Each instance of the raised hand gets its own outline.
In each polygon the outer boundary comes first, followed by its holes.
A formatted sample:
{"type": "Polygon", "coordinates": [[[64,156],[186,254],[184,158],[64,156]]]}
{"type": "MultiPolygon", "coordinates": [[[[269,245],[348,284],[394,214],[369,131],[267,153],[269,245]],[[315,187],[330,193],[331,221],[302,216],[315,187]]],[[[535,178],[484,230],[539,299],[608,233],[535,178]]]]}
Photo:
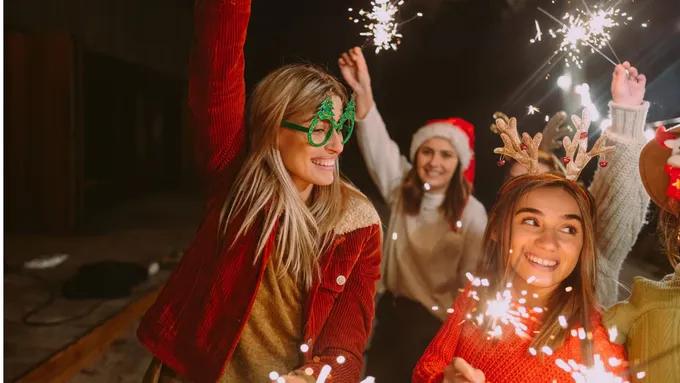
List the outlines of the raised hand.
{"type": "Polygon", "coordinates": [[[344,79],[356,94],[356,118],[360,120],[363,119],[373,106],[374,103],[370,76],[368,70],[366,61],[360,48],[355,46],[347,52],[343,53],[338,60],[339,67],[344,79]]]}
{"type": "Polygon", "coordinates": [[[646,78],[644,74],[639,74],[637,68],[632,66],[627,61],[622,64],[616,65],[613,75],[611,86],[612,100],[616,103],[622,105],[637,106],[643,103],[645,92],[646,78]]]}

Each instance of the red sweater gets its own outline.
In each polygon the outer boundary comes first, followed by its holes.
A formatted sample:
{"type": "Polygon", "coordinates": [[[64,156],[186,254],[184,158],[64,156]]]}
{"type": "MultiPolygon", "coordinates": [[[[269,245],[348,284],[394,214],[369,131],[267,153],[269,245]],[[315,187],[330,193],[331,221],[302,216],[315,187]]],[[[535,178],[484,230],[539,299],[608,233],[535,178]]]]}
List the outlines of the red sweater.
{"type": "MultiPolygon", "coordinates": [[[[512,327],[503,327],[503,334],[499,340],[495,342],[488,339],[477,326],[468,322],[461,324],[476,305],[477,301],[468,297],[467,290],[455,300],[453,311],[427,349],[414,370],[413,383],[426,383],[442,382],[444,369],[456,357],[462,358],[484,373],[487,382],[495,383],[546,382],[573,382],[571,375],[557,365],[558,358],[567,363],[570,359],[579,364],[583,364],[580,354],[580,338],[572,336],[559,348],[553,351],[552,355],[543,354],[543,361],[529,352],[531,340],[515,335],[512,327]]],[[[594,354],[599,355],[606,370],[618,374],[623,373],[626,359],[625,348],[610,342],[608,332],[600,323],[600,315],[596,313],[593,317],[592,327],[594,354]],[[616,367],[610,366],[609,358],[616,358],[622,362],[616,367]]],[[[535,321],[527,320],[528,334],[539,330],[540,324],[535,321]]]]}
{"type": "MultiPolygon", "coordinates": [[[[276,233],[271,234],[261,259],[253,266],[254,250],[261,232],[261,222],[239,239],[229,252],[219,253],[217,244],[219,216],[223,197],[241,166],[245,153],[244,112],[245,101],[244,56],[243,50],[250,13],[250,0],[197,0],[195,10],[195,46],[191,58],[190,81],[190,105],[193,113],[198,164],[207,176],[210,196],[206,218],[190,247],[168,281],[155,303],[144,316],[138,330],[139,339],[161,362],[190,380],[199,383],[216,381],[234,351],[246,322],[272,248],[276,233]]],[[[374,297],[381,259],[381,235],[378,216],[369,201],[350,200],[350,208],[336,231],[335,241],[320,258],[321,277],[305,295],[303,304],[304,338],[310,350],[303,354],[304,365],[300,369],[311,368],[316,376],[325,364],[331,365],[332,381],[357,383],[362,369],[362,355],[369,333],[374,313],[374,297]],[[336,363],[339,355],[344,356],[344,364],[336,363]]],[[[233,238],[240,225],[234,224],[227,228],[226,239],[233,238]]]]}

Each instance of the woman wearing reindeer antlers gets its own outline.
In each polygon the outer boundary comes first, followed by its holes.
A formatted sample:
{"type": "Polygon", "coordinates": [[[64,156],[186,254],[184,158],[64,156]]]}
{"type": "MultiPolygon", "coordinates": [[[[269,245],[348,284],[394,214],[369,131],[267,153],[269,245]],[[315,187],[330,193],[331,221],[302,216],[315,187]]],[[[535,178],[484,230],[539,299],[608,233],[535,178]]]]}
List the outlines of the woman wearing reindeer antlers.
{"type": "MultiPolygon", "coordinates": [[[[624,349],[610,342],[609,334],[601,322],[601,296],[612,299],[602,281],[614,267],[617,275],[625,254],[615,260],[607,247],[597,249],[604,224],[616,225],[626,217],[611,217],[607,203],[630,203],[631,183],[636,181],[636,175],[626,172],[631,159],[635,165],[638,151],[644,144],[642,128],[648,104],[643,102],[645,78],[626,63],[616,67],[612,82],[612,115],[615,125],[600,137],[590,151],[586,151],[590,120],[585,109],[582,118],[571,117],[577,129],[573,140],[567,137],[563,142],[566,153],[564,174],[550,173],[540,174],[538,158],[542,134],[518,136],[515,119],[496,121],[504,146],[493,151],[512,158],[527,169],[527,174],[509,180],[502,188],[490,216],[484,239],[484,254],[475,277],[455,302],[452,314],[425,353],[414,371],[414,382],[548,382],[582,378],[586,370],[599,372],[599,378],[614,382],[618,376],[625,381],[628,375],[624,349]],[[600,183],[591,187],[593,194],[575,181],[590,160],[599,156],[600,169],[595,176],[600,183]],[[597,205],[597,194],[610,195],[603,205],[597,205]],[[618,146],[604,146],[605,140],[618,146]],[[618,192],[627,197],[615,198],[618,192]]],[[[641,206],[626,205],[627,209],[645,214],[648,200],[634,194],[641,206]]],[[[625,235],[631,235],[629,226],[625,235]]]]}
{"type": "Polygon", "coordinates": [[[586,374],[588,369],[598,369],[601,377],[614,383],[616,377],[627,379],[625,349],[611,343],[607,331],[601,322],[600,306],[595,293],[599,258],[595,246],[597,205],[592,195],[576,181],[587,162],[600,156],[601,166],[605,165],[603,155],[614,152],[615,147],[605,146],[606,136],[600,137],[589,152],[582,145],[581,134],[587,135],[590,123],[587,108],[582,117],[572,116],[577,131],[574,140],[565,137],[564,144],[568,158],[565,174],[547,173],[539,174],[538,149],[543,136],[539,132],[533,139],[526,133],[519,137],[515,118],[511,118],[507,124],[499,118],[497,124],[504,146],[493,152],[511,157],[527,169],[527,174],[512,179],[503,185],[490,215],[484,238],[484,252],[475,276],[469,275],[470,283],[456,300],[451,314],[417,365],[413,377],[413,383],[448,382],[543,382],[566,381],[586,374]]]}
{"type": "Polygon", "coordinates": [[[656,139],[647,144],[640,155],[640,176],[648,193],[661,210],[659,217],[658,229],[664,245],[665,254],[675,272],[658,281],[653,281],[636,276],[631,296],[627,301],[616,304],[605,314],[604,320],[606,327],[616,329],[616,342],[626,346],[635,373],[631,374],[634,382],[680,382],[680,125],[667,131],[662,127],[657,128],[656,139]]]}
{"type": "Polygon", "coordinates": [[[210,200],[207,214],[195,239],[152,306],[143,317],[137,333],[141,342],[154,356],[144,382],[285,382],[292,383],[315,382],[318,376],[331,374],[333,383],[358,383],[363,365],[363,352],[373,321],[375,289],[380,270],[382,233],[378,215],[370,202],[357,189],[340,178],[337,159],[354,128],[355,103],[338,80],[323,69],[309,64],[286,65],[268,74],[255,87],[250,97],[247,118],[245,111],[244,48],[251,9],[250,0],[196,0],[194,12],[196,42],[191,57],[189,100],[194,120],[199,164],[209,182],[210,200]],[[246,119],[250,136],[246,147],[246,119]]]}
{"type": "MultiPolygon", "coordinates": [[[[646,78],[627,62],[615,67],[611,84],[612,100],[609,104],[612,124],[607,130],[608,139],[617,146],[617,151],[601,161],[605,168],[597,171],[589,190],[593,195],[598,207],[598,230],[596,234],[596,247],[601,257],[599,267],[601,276],[597,288],[598,299],[603,306],[608,307],[616,302],[618,294],[618,277],[624,261],[635,243],[645,222],[649,199],[638,176],[639,154],[646,142],[643,132],[649,103],[643,101],[645,92],[646,78]]],[[[556,140],[569,134],[568,127],[563,126],[565,115],[556,114],[543,131],[543,139],[538,150],[539,172],[554,171],[562,173],[578,165],[570,161],[568,157],[561,158],[562,165],[549,170],[542,164],[547,153],[554,152],[556,140]]],[[[584,146],[588,140],[588,133],[577,132],[573,139],[584,146]]],[[[510,160],[507,165],[503,156],[498,165],[512,166],[516,169],[520,165],[514,160],[510,160]]],[[[496,114],[507,123],[507,118],[501,113],[496,114]]],[[[514,175],[525,174],[525,171],[515,171],[514,175]]]]}
{"type": "Polygon", "coordinates": [[[487,217],[484,206],[471,194],[474,177],[474,126],[459,118],[431,121],[415,133],[411,144],[410,163],[400,153],[397,144],[391,140],[384,123],[374,103],[369,74],[363,54],[359,48],[353,48],[339,58],[340,69],[345,79],[356,93],[358,141],[369,172],[391,210],[391,214],[384,249],[381,284],[385,289],[376,309],[377,325],[367,355],[367,375],[375,377],[378,382],[408,382],[418,359],[441,326],[458,291],[465,283],[465,274],[474,270],[481,251],[481,241],[487,217]]]}

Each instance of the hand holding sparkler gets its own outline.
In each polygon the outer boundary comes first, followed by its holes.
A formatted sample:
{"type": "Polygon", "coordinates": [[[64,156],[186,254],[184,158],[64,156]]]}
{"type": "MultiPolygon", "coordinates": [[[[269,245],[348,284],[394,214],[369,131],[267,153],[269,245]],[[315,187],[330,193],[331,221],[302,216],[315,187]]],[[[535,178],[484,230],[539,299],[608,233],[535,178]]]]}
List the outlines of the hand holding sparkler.
{"type": "Polygon", "coordinates": [[[444,370],[444,383],[485,383],[486,379],[484,373],[468,364],[464,359],[456,357],[444,370]]]}
{"type": "Polygon", "coordinates": [[[359,47],[354,47],[347,52],[343,53],[338,60],[339,67],[344,79],[356,94],[356,117],[359,121],[363,119],[373,106],[374,100],[371,85],[371,81],[365,58],[362,51],[359,47]]]}
{"type": "Polygon", "coordinates": [[[646,78],[644,74],[639,74],[637,68],[632,66],[627,61],[622,64],[617,65],[614,71],[611,86],[612,98],[615,103],[622,105],[637,106],[641,105],[644,99],[646,83],[646,78]]]}

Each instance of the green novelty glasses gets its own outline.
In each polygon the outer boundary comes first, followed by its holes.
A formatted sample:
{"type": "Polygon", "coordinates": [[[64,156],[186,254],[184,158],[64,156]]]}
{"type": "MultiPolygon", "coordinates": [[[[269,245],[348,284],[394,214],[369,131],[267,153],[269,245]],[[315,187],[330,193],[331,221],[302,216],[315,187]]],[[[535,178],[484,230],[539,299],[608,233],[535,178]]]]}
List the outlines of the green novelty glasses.
{"type": "Polygon", "coordinates": [[[287,128],[307,133],[308,141],[311,146],[318,147],[326,145],[331,138],[334,132],[338,133],[342,140],[343,145],[347,142],[353,132],[355,121],[356,102],[353,95],[338,122],[334,121],[334,105],[331,96],[327,96],[324,100],[312,119],[308,128],[285,120],[281,122],[281,126],[287,128]]]}

